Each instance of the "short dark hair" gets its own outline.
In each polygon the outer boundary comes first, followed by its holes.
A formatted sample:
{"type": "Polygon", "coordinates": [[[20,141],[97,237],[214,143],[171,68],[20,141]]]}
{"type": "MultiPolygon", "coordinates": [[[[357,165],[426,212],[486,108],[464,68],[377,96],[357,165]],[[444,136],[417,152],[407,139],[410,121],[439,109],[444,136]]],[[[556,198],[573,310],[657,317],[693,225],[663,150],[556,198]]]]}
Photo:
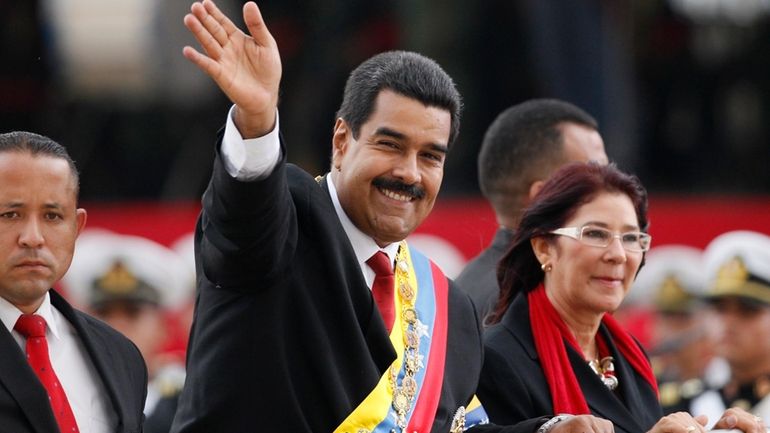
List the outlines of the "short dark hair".
{"type": "Polygon", "coordinates": [[[478,172],[480,189],[498,213],[518,217],[528,196],[530,186],[534,181],[547,178],[549,174],[566,162],[563,150],[563,138],[560,125],[566,122],[578,124],[598,131],[598,125],[595,119],[585,111],[574,105],[564,101],[553,99],[533,99],[510,107],[498,115],[486,131],[478,158],[478,172]]]}
{"type": "Polygon", "coordinates": [[[74,182],[76,198],[79,190],[79,174],[76,165],[64,146],[45,136],[25,131],[14,131],[0,134],[0,153],[7,152],[14,152],[27,153],[34,156],[46,156],[63,159],[67,162],[70,168],[74,182]]]}
{"type": "Polygon", "coordinates": [[[549,178],[524,213],[515,234],[510,248],[499,264],[497,274],[501,290],[499,300],[491,319],[494,324],[500,320],[510,304],[519,292],[529,292],[543,281],[544,274],[532,248],[530,240],[536,237],[554,237],[550,232],[560,227],[575,214],[580,207],[594,199],[599,194],[605,192],[626,194],[634,206],[641,232],[648,232],[647,207],[647,192],[637,177],[620,171],[613,163],[606,166],[593,163],[577,163],[566,164],[549,178]]]}
{"type": "Polygon", "coordinates": [[[361,126],[368,120],[374,109],[375,100],[382,90],[390,90],[398,94],[417,100],[427,106],[436,107],[449,111],[451,116],[451,127],[448,145],[452,144],[458,135],[460,123],[460,116],[462,105],[461,98],[452,79],[435,61],[417,53],[404,51],[389,51],[374,56],[365,61],[352,71],[346,83],[342,103],[336,115],[344,120],[350,128],[354,138],[358,138],[361,126]]]}

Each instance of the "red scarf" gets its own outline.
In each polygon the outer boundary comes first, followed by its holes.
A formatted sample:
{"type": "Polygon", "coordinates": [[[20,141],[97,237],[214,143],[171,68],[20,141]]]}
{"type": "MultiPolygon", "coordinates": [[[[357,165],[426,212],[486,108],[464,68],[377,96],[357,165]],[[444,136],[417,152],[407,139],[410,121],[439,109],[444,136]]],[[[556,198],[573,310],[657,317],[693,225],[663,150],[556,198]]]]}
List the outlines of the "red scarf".
{"type": "MultiPolygon", "coordinates": [[[[566,351],[565,340],[582,355],[582,352],[575,338],[555,309],[547,297],[542,283],[528,294],[530,320],[536,348],[551,393],[554,413],[558,414],[563,413],[578,415],[591,413],[571,365],[566,351]]],[[[606,326],[622,357],[630,363],[634,370],[650,384],[657,394],[658,388],[649,361],[637,343],[610,314],[605,314],[601,322],[606,326]]],[[[597,343],[601,349],[605,342],[601,341],[597,343]]]]}

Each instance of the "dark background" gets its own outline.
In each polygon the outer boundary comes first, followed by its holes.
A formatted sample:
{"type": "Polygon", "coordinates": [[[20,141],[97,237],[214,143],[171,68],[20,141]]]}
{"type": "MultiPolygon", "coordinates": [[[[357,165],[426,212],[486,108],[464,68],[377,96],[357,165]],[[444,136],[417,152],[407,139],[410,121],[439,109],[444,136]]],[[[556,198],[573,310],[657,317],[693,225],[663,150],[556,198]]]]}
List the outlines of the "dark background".
{"type": "MultiPolygon", "coordinates": [[[[289,148],[289,159],[316,174],[327,168],[331,131],[347,73],[371,54],[390,49],[416,50],[437,60],[456,81],[466,103],[460,137],[447,162],[443,196],[477,195],[476,155],[486,127],[502,109],[532,97],[559,97],[583,107],[598,119],[610,158],[625,169],[637,173],[652,193],[763,197],[770,193],[770,6],[767,1],[701,0],[638,1],[554,0],[441,0],[285,0],[259,2],[263,14],[280,47],[284,69],[280,102],[281,125],[289,148]]],[[[208,178],[215,132],[223,124],[229,104],[211,81],[181,56],[182,45],[194,43],[181,22],[191,2],[174,0],[0,0],[0,131],[27,130],[47,135],[68,147],[82,171],[82,198],[87,201],[198,200],[208,178]]],[[[221,0],[219,4],[240,20],[241,2],[221,0]]]]}

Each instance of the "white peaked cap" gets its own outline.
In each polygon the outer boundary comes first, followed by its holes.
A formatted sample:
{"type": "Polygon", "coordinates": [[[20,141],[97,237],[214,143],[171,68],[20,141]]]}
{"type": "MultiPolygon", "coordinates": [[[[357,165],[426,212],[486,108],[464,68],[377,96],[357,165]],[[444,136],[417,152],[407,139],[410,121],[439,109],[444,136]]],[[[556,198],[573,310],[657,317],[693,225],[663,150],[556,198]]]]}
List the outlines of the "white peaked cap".
{"type": "Polygon", "coordinates": [[[102,229],[87,229],[82,232],[78,238],[72,263],[62,282],[68,295],[74,303],[83,306],[89,306],[93,299],[95,281],[107,274],[115,267],[120,262],[132,276],[158,291],[161,307],[174,308],[186,300],[190,295],[191,290],[189,283],[187,263],[173,250],[144,237],[119,234],[102,229]]]}
{"type": "Polygon", "coordinates": [[[628,295],[632,299],[628,302],[652,305],[658,310],[667,311],[686,311],[691,307],[692,301],[701,297],[706,289],[706,279],[703,271],[702,250],[689,246],[672,244],[652,248],[646,255],[646,263],[639,273],[628,295]]]}

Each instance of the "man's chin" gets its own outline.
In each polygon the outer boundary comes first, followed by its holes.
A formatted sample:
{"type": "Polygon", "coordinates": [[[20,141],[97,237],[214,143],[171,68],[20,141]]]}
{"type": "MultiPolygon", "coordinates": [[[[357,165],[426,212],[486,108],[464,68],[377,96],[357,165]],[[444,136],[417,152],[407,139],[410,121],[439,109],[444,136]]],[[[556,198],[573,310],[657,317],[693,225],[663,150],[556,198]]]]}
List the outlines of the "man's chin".
{"type": "Polygon", "coordinates": [[[405,239],[414,230],[402,225],[395,227],[380,227],[373,236],[374,240],[381,246],[387,245],[395,242],[399,242],[405,239]]]}

